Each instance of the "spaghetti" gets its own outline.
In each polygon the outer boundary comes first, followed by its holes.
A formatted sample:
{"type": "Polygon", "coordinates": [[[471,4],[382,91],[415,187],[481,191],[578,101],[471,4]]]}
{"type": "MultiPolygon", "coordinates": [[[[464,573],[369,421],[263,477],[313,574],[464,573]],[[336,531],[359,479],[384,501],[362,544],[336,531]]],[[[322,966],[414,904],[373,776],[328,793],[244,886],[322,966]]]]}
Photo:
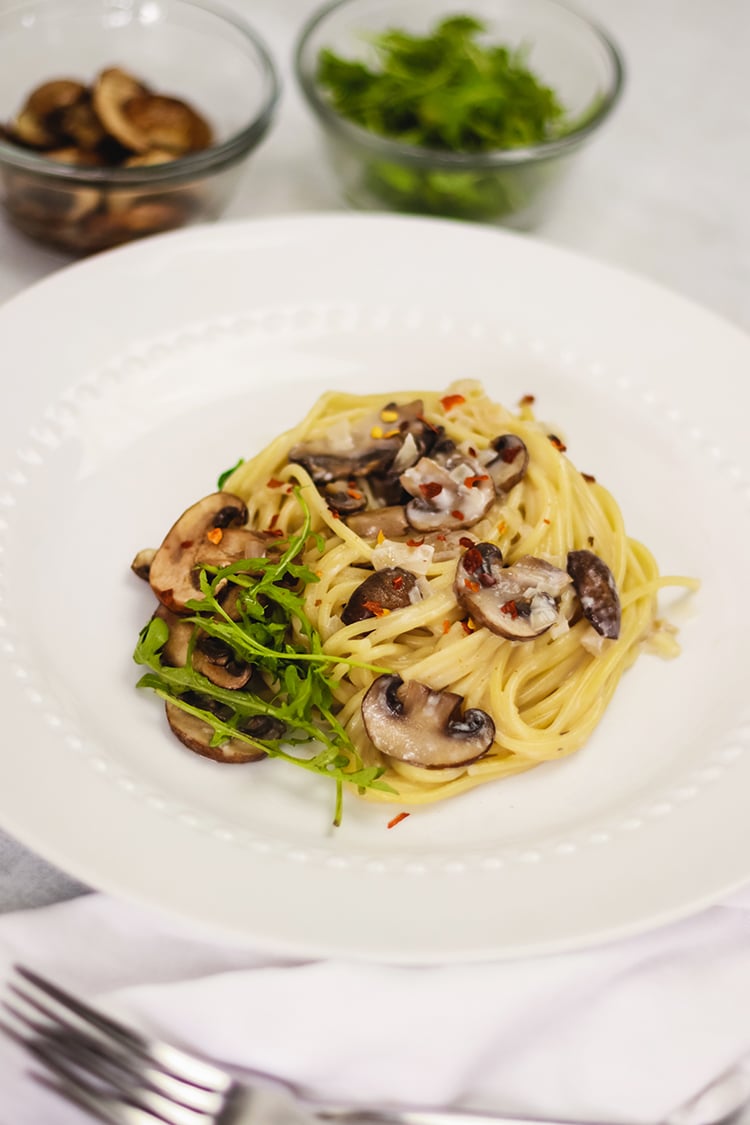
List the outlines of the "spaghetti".
{"type": "Polygon", "coordinates": [[[530,398],[514,413],[490,400],[479,383],[462,380],[443,391],[361,396],[332,392],[323,396],[302,422],[235,469],[223,487],[247,504],[247,527],[284,540],[300,528],[301,512],[295,489],[305,499],[317,538],[308,539],[302,559],[318,578],[303,588],[304,611],[332,663],[336,717],[366,764],[380,765],[389,788],[360,790],[365,797],[411,805],[434,801],[579,750],[597,725],[621,677],[646,645],[667,656],[678,652],[673,630],[658,619],[657,594],[665,585],[698,589],[693,578],[661,575],[649,549],[626,534],[618,504],[599,482],[578,470],[566,456],[564,444],[536,420],[530,398]],[[431,746],[475,737],[479,714],[489,718],[489,745],[431,759],[431,746]],[[377,702],[388,735],[368,713],[378,675],[372,667],[386,670],[388,681],[377,702]]]}

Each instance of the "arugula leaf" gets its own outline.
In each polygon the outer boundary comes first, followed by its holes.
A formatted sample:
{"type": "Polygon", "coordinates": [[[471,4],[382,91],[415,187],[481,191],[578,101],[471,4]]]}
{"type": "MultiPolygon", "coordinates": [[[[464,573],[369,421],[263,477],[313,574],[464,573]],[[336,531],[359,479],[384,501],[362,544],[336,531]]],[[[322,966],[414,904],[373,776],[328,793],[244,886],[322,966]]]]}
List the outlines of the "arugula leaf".
{"type": "Polygon", "coordinates": [[[373,132],[425,148],[449,152],[479,153],[534,145],[560,133],[566,115],[557,95],[527,67],[528,49],[486,44],[480,38],[486,27],[472,16],[457,16],[440,21],[427,35],[419,36],[394,28],[369,38],[377,60],[371,68],[361,61],[344,59],[329,49],[323,49],[318,56],[317,80],[327,92],[333,108],[344,117],[373,132]]]}
{"type": "Polygon", "coordinates": [[[331,656],[322,651],[322,640],[304,610],[304,588],[319,578],[298,559],[311,536],[311,514],[299,488],[294,490],[303,514],[302,527],[288,541],[279,559],[244,559],[224,567],[205,567],[198,578],[201,597],[187,603],[191,613],[186,619],[195,626],[193,642],[199,632],[219,639],[255,671],[250,683],[265,685],[262,691],[221,688],[193,668],[190,658],[182,668],[163,663],[162,650],[170,634],[166,621],[155,616],[141,631],[134,653],[135,662],[148,668],[136,686],[152,690],[160,697],[205,722],[212,730],[211,745],[218,745],[232,738],[244,741],[273,757],[333,780],[336,786],[334,824],[340,824],[344,783],[365,789],[395,792],[382,778],[383,767],[367,767],[334,712],[334,684],[325,669],[346,664],[384,674],[385,668],[331,656]],[[262,739],[247,732],[243,724],[259,715],[274,719],[285,728],[284,746],[305,746],[305,754],[293,754],[283,748],[281,738],[262,739]],[[235,602],[238,619],[230,617],[223,605],[227,584],[234,584],[239,592],[235,602]]]}
{"type": "MultiPolygon", "coordinates": [[[[413,147],[440,153],[482,154],[531,146],[563,136],[582,124],[569,119],[557,93],[540,79],[528,66],[528,48],[487,43],[485,24],[469,15],[459,15],[442,20],[423,37],[395,28],[367,37],[375,57],[372,65],[357,59],[347,59],[324,47],[318,54],[316,78],[337,114],[371,132],[413,147]]],[[[481,169],[460,169],[376,160],[366,165],[364,193],[396,210],[478,220],[496,219],[523,210],[558,172],[553,162],[538,161],[531,165],[481,169]]]]}
{"type": "Polygon", "coordinates": [[[220,474],[217,480],[217,489],[222,490],[226,482],[229,478],[244,462],[244,458],[240,457],[234,465],[220,473],[220,474]]]}

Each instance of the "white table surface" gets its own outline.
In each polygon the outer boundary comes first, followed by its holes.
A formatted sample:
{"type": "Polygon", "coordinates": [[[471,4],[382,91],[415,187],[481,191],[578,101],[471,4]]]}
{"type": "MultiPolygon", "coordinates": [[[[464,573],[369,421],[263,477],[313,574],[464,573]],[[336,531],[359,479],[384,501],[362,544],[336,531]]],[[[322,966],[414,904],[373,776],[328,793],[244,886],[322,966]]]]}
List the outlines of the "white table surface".
{"type": "MultiPolygon", "coordinates": [[[[624,53],[627,69],[626,93],[613,118],[576,164],[554,213],[534,235],[639,273],[684,294],[750,331],[750,77],[746,53],[750,40],[750,2],[744,0],[589,0],[579,4],[608,28],[624,53]]],[[[285,90],[274,127],[247,167],[236,197],[224,216],[229,219],[307,211],[335,211],[346,207],[324,162],[318,133],[294,86],[289,63],[295,33],[314,4],[309,0],[229,0],[263,34],[279,63],[285,90]]],[[[73,896],[83,888],[0,832],[0,912],[42,904],[73,896]]],[[[36,245],[11,229],[0,214],[0,303],[67,264],[69,258],[36,245]]],[[[3,370],[0,349],[0,368],[5,393],[12,393],[11,373],[3,370]]],[[[0,9],[14,5],[16,0],[0,0],[0,9]]]]}

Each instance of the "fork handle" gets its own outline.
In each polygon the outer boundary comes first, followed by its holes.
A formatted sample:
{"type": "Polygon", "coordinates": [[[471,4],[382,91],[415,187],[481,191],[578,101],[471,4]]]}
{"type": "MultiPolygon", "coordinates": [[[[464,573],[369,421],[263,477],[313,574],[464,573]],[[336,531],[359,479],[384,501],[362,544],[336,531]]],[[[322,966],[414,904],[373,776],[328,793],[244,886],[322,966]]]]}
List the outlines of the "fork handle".
{"type": "Polygon", "coordinates": [[[573,1125],[570,1121],[546,1119],[542,1120],[504,1115],[489,1112],[442,1109],[393,1108],[389,1110],[377,1109],[370,1110],[364,1107],[353,1109],[327,1107],[314,1112],[319,1120],[337,1125],[573,1125]]]}

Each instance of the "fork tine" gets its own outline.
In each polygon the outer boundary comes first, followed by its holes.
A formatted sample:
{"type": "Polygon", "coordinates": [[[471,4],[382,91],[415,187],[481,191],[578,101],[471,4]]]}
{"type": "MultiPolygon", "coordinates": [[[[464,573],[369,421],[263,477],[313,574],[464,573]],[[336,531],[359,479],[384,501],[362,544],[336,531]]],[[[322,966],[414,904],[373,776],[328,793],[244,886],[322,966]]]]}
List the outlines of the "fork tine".
{"type": "Polygon", "coordinates": [[[164,1125],[213,1125],[224,1118],[233,1104],[238,1085],[223,1070],[159,1041],[144,1036],[82,1002],[63,989],[25,967],[19,967],[18,979],[9,984],[15,1002],[3,1000],[3,1006],[17,1026],[0,1019],[0,1028],[20,1044],[53,1075],[55,1088],[91,1111],[96,1110],[103,1119],[125,1125],[160,1122],[164,1125]]]}
{"type": "Polygon", "coordinates": [[[50,998],[69,1013],[73,1013],[86,1025],[91,1025],[106,1036],[151,1062],[165,1074],[194,1087],[216,1093],[227,1093],[236,1085],[230,1075],[215,1065],[170,1045],[132,1030],[118,1021],[91,1007],[59,986],[27,967],[17,964],[13,968],[24,981],[23,985],[11,983],[13,991],[49,1018],[71,1028],[70,1021],[53,1009],[35,994],[36,989],[45,998],[50,998]]]}
{"type": "Polygon", "coordinates": [[[82,1109],[106,1125],[154,1125],[154,1118],[130,1107],[115,1104],[105,1106],[100,1097],[92,1097],[82,1091],[79,1087],[63,1081],[56,1081],[41,1073],[30,1071],[29,1075],[37,1084],[63,1098],[71,1104],[82,1109]]]}
{"type": "MultiPolygon", "coordinates": [[[[197,1086],[162,1070],[153,1064],[147,1056],[132,1053],[117,1040],[113,1044],[82,1029],[35,999],[29,999],[35,1009],[54,1022],[45,1023],[31,1017],[19,1007],[3,1000],[3,1007],[22,1025],[28,1028],[38,1039],[29,1041],[16,1034],[15,1038],[32,1051],[34,1042],[45,1042],[47,1050],[69,1060],[109,1083],[125,1096],[132,1096],[134,1082],[140,1084],[144,1090],[167,1097],[188,1109],[210,1114],[217,1114],[226,1103],[227,1090],[209,1090],[202,1086],[197,1086]]],[[[26,999],[22,989],[14,987],[13,991],[22,998],[26,999]]]]}

